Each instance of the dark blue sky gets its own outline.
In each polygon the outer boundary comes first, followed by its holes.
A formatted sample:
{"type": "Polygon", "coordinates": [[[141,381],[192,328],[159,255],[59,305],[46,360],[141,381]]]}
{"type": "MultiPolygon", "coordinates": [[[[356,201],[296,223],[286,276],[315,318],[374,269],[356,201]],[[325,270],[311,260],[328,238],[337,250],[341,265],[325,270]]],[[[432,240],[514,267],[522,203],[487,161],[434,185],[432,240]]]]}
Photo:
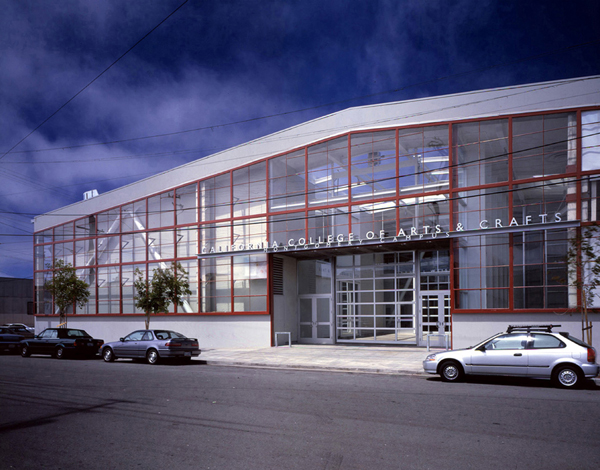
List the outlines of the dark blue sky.
{"type": "Polygon", "coordinates": [[[3,14],[0,18],[0,153],[0,247],[0,276],[32,277],[32,216],[81,200],[83,192],[92,188],[103,192],[184,163],[310,119],[355,105],[410,99],[501,86],[600,74],[600,4],[599,0],[543,1],[442,0],[346,1],[191,0],[84,91],[12,151],[6,153],[181,4],[184,0],[1,0],[3,14]],[[201,128],[208,129],[146,139],[128,140],[201,128]]]}

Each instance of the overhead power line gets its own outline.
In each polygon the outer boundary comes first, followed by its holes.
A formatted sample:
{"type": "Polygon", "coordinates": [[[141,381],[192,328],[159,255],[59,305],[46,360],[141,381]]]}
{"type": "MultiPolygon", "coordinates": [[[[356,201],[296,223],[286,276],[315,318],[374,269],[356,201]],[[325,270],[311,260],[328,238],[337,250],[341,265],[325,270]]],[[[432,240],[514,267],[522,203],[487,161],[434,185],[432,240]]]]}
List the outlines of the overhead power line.
{"type": "Polygon", "coordinates": [[[172,16],[190,0],[186,0],[181,4],[134,44],[93,79],[76,93],[55,111],[45,119],[25,136],[0,157],[1,160],[40,128],[64,108],[78,96],[89,87],[124,57],[172,16]]]}
{"type": "MultiPolygon", "coordinates": [[[[178,135],[195,132],[242,124],[314,110],[326,107],[335,106],[359,100],[396,93],[412,88],[486,71],[535,59],[598,43],[600,39],[583,43],[572,45],[540,54],[529,56],[515,60],[496,64],[489,66],[427,80],[380,92],[348,98],[341,100],[298,109],[284,112],[271,114],[225,123],[221,123],[184,130],[116,140],[50,148],[29,150],[14,152],[11,151],[23,141],[17,143],[13,148],[0,158],[1,160],[7,153],[28,153],[79,148],[93,146],[106,145],[136,141],[178,135]]],[[[29,134],[35,132],[36,129],[29,134]]]]}

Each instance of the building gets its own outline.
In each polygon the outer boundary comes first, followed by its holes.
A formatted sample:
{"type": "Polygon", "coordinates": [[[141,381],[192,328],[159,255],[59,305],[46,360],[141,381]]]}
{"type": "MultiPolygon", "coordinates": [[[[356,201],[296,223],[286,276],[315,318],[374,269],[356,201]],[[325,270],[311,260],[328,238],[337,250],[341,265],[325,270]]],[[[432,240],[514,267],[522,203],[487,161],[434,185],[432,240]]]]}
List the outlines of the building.
{"type": "Polygon", "coordinates": [[[15,278],[9,277],[0,277],[0,325],[11,323],[22,323],[32,327],[34,323],[33,310],[33,284],[30,279],[15,278]]]}
{"type": "Polygon", "coordinates": [[[565,257],[570,241],[581,227],[597,222],[600,174],[600,76],[596,76],[350,108],[267,136],[100,195],[89,191],[85,200],[35,218],[35,297],[38,329],[59,322],[43,283],[53,274],[45,268],[55,258],[73,264],[91,287],[90,302],[71,316],[69,322],[109,341],[143,325],[142,313],[135,309],[133,282],[136,268],[149,277],[155,268],[178,260],[187,272],[194,292],[183,304],[152,318],[152,324],[171,328],[199,338],[203,347],[269,347],[278,332],[290,332],[293,341],[318,344],[349,343],[424,346],[429,334],[447,334],[454,347],[465,346],[506,328],[507,324],[554,323],[581,338],[581,294],[569,284],[565,257]]]}

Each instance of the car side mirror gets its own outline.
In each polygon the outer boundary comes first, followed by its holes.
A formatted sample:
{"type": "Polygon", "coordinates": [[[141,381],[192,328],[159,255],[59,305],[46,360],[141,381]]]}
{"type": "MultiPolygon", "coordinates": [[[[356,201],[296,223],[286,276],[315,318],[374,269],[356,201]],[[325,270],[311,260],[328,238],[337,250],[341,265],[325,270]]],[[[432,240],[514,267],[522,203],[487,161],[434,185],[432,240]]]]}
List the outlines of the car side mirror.
{"type": "Polygon", "coordinates": [[[485,345],[482,345],[477,348],[475,349],[478,351],[485,352],[486,350],[485,345]]]}
{"type": "Polygon", "coordinates": [[[122,337],[120,338],[119,339],[120,342],[124,342],[124,338],[122,337]]]}

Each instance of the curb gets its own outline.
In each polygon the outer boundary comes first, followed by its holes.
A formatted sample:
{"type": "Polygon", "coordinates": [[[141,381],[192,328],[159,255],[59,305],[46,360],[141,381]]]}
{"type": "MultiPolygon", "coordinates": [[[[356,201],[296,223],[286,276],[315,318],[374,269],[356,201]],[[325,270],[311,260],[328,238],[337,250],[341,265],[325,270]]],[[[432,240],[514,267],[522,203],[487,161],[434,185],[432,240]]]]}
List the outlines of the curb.
{"type": "Polygon", "coordinates": [[[254,362],[224,361],[218,360],[206,360],[203,362],[207,365],[222,366],[239,367],[262,368],[296,370],[305,370],[327,372],[354,373],[397,375],[408,375],[412,376],[419,375],[423,376],[427,373],[413,370],[397,369],[375,369],[351,367],[329,367],[305,365],[293,364],[274,364],[254,362]]]}

